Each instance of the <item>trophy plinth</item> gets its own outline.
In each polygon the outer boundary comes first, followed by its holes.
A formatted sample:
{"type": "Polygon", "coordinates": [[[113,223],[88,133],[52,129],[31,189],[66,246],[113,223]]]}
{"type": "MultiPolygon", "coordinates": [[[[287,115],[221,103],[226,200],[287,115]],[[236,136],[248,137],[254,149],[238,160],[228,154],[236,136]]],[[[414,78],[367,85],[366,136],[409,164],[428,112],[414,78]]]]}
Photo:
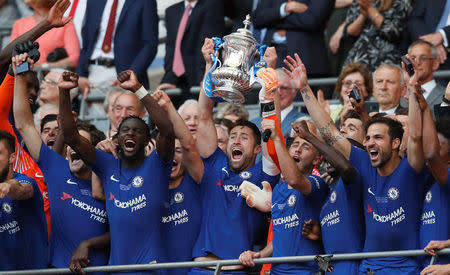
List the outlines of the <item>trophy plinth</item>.
{"type": "Polygon", "coordinates": [[[258,49],[259,45],[248,28],[250,24],[250,17],[248,14],[244,22],[244,28],[240,28],[234,33],[225,36],[221,54],[222,66],[216,69],[212,73],[212,79],[215,84],[215,88],[211,94],[215,97],[219,97],[228,102],[235,103],[243,103],[245,99],[243,96],[251,90],[249,72],[256,58],[259,54],[258,49]]]}

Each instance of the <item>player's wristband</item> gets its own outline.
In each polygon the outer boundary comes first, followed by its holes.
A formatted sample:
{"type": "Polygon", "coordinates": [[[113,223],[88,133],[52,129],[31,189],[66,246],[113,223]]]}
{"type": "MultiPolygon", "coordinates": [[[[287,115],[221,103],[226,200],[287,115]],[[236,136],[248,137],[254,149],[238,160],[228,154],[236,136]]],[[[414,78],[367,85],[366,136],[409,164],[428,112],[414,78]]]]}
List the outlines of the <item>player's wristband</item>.
{"type": "Polygon", "coordinates": [[[276,114],[275,110],[275,106],[274,102],[269,102],[267,103],[260,103],[261,115],[263,118],[271,116],[276,114]]]}
{"type": "Polygon", "coordinates": [[[442,101],[447,104],[450,104],[450,100],[445,97],[445,93],[442,98],[442,101]]]}
{"type": "Polygon", "coordinates": [[[135,92],[135,94],[140,100],[145,97],[145,96],[149,94],[147,90],[142,86],[135,92]]]}

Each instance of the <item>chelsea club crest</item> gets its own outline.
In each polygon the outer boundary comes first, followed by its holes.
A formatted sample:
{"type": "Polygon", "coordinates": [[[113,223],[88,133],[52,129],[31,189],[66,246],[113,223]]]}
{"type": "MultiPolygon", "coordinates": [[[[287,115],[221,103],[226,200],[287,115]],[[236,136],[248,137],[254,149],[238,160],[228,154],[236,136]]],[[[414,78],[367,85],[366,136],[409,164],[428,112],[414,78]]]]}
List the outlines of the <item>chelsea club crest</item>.
{"type": "Polygon", "coordinates": [[[141,187],[144,181],[144,180],[141,176],[138,176],[134,177],[132,181],[132,185],[136,188],[137,188],[141,187]]]}
{"type": "Polygon", "coordinates": [[[2,205],[2,209],[5,213],[10,214],[12,212],[12,208],[9,203],[5,202],[2,205]]]}
{"type": "Polygon", "coordinates": [[[331,203],[335,203],[337,198],[337,196],[336,191],[333,191],[330,196],[330,201],[331,203]]]}
{"type": "Polygon", "coordinates": [[[427,203],[430,203],[432,200],[432,192],[430,189],[426,194],[425,199],[427,203]]]}
{"type": "Polygon", "coordinates": [[[394,200],[398,199],[399,195],[399,190],[397,188],[393,187],[391,187],[390,189],[389,187],[387,194],[389,199],[394,200]]]}
{"type": "Polygon", "coordinates": [[[174,196],[174,201],[177,203],[181,203],[184,199],[184,194],[180,192],[176,192],[174,196]]]}
{"type": "Polygon", "coordinates": [[[289,196],[288,201],[288,205],[292,207],[296,202],[296,196],[293,194],[289,196]]]}
{"type": "Polygon", "coordinates": [[[245,180],[249,179],[252,175],[251,172],[245,171],[244,171],[240,173],[240,177],[245,180]]]}

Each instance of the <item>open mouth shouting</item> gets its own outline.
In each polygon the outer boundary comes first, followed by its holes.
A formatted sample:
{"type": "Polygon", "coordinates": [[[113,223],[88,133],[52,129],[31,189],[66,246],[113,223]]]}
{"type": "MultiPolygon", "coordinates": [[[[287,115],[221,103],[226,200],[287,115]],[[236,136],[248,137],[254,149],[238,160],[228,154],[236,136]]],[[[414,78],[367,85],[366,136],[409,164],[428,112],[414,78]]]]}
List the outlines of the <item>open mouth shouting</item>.
{"type": "Polygon", "coordinates": [[[379,160],[379,151],[375,148],[369,148],[368,153],[369,151],[370,160],[373,162],[375,162],[379,160]]]}
{"type": "Polygon", "coordinates": [[[125,152],[129,153],[133,153],[136,149],[136,142],[133,140],[129,138],[124,140],[124,145],[123,147],[125,152]]]}
{"type": "Polygon", "coordinates": [[[74,151],[73,150],[70,154],[70,157],[72,164],[77,165],[82,163],[82,161],[80,155],[74,151]]]}
{"type": "Polygon", "coordinates": [[[54,139],[49,139],[48,138],[47,143],[46,145],[49,147],[52,147],[55,143],[56,140],[54,139]]]}
{"type": "Polygon", "coordinates": [[[238,161],[242,160],[243,156],[243,153],[241,149],[237,148],[233,148],[232,151],[231,155],[232,157],[231,156],[232,161],[238,161]]]}

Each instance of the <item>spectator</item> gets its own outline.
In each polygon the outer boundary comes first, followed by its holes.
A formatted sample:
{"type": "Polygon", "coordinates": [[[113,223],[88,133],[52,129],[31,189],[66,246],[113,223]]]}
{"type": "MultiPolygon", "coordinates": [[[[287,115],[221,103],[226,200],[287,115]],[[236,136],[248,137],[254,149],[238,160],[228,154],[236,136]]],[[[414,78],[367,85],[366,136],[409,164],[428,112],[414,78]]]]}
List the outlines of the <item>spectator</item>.
{"type": "Polygon", "coordinates": [[[323,32],[327,21],[333,9],[334,1],[330,0],[318,0],[301,2],[280,0],[275,1],[271,0],[261,0],[256,9],[252,14],[254,26],[257,29],[267,28],[267,32],[262,40],[264,44],[275,47],[277,52],[278,59],[276,67],[283,67],[283,60],[287,55],[291,55],[295,52],[301,52],[302,57],[305,61],[305,64],[312,75],[317,77],[324,76],[329,74],[329,68],[323,32]]]}
{"type": "MultiPolygon", "coordinates": [[[[450,270],[450,264],[445,264],[447,265],[429,265],[428,267],[424,268],[420,274],[421,275],[434,274],[438,272],[437,274],[449,274],[450,270]]],[[[436,250],[439,250],[450,247],[450,239],[449,239],[445,241],[431,241],[424,249],[425,251],[431,255],[435,256],[436,254],[436,250]]]]}
{"type": "Polygon", "coordinates": [[[249,114],[244,105],[240,104],[224,103],[224,104],[220,106],[217,112],[216,117],[216,118],[221,119],[226,119],[234,123],[239,120],[248,120],[249,116],[249,114]]]}
{"type": "Polygon", "coordinates": [[[87,0],[70,0],[71,4],[64,14],[65,17],[69,17],[69,16],[73,18],[72,20],[74,24],[79,42],[80,46],[83,45],[82,36],[82,29],[83,25],[84,17],[86,10],[87,0]]]}
{"type": "Polygon", "coordinates": [[[382,63],[389,62],[396,64],[400,63],[401,52],[397,49],[401,39],[401,35],[406,28],[408,16],[411,10],[410,0],[384,0],[372,3],[372,0],[357,0],[352,3],[347,13],[346,23],[347,25],[347,33],[352,36],[358,37],[353,47],[349,52],[345,63],[354,62],[362,62],[371,72],[382,63]]]}
{"type": "Polygon", "coordinates": [[[164,65],[165,73],[158,89],[163,89],[182,88],[182,102],[190,96],[190,87],[199,85],[203,78],[204,66],[203,60],[200,49],[206,37],[222,37],[224,33],[224,14],[221,0],[186,0],[175,4],[167,8],[165,14],[165,24],[167,31],[164,65]]]}
{"type": "Polygon", "coordinates": [[[190,132],[194,139],[196,139],[197,135],[197,131],[199,122],[199,108],[197,100],[189,99],[188,99],[178,108],[178,112],[186,124],[190,132]]]}
{"type": "Polygon", "coordinates": [[[14,172],[13,168],[15,160],[15,138],[7,132],[0,130],[0,156],[1,161],[0,166],[0,202],[2,206],[2,214],[0,217],[0,223],[8,230],[2,230],[0,237],[2,248],[0,254],[0,269],[5,270],[34,269],[47,268],[47,259],[46,255],[47,247],[47,234],[42,196],[35,180],[20,173],[14,172]]]}
{"type": "MultiPolygon", "coordinates": [[[[59,102],[59,92],[57,86],[58,81],[60,77],[64,70],[57,68],[50,70],[45,76],[43,80],[41,81],[39,97],[39,105],[42,106],[47,103],[58,104],[59,102]]],[[[71,92],[71,100],[76,97],[77,92],[73,89],[71,92]]]]}
{"type": "Polygon", "coordinates": [[[372,75],[363,64],[357,62],[353,63],[354,62],[346,64],[342,70],[340,74],[336,83],[335,91],[342,105],[333,106],[330,110],[330,115],[335,122],[339,125],[343,117],[348,109],[352,106],[350,102],[349,96],[353,88],[357,88],[361,96],[364,100],[368,100],[372,96],[373,82],[372,75]]]}
{"type": "Polygon", "coordinates": [[[108,220],[110,224],[111,240],[111,251],[109,265],[128,264],[144,264],[155,260],[159,262],[166,262],[166,252],[162,241],[161,222],[162,212],[167,195],[170,173],[172,166],[174,142],[174,134],[172,124],[165,117],[163,111],[140,84],[135,73],[131,71],[124,71],[117,76],[122,88],[131,90],[137,93],[145,105],[150,117],[159,129],[160,133],[157,142],[156,150],[146,157],[144,147],[148,144],[150,137],[149,127],[143,120],[135,116],[129,116],[122,121],[118,129],[118,138],[119,158],[95,149],[93,145],[80,136],[76,130],[70,109],[68,90],[77,86],[78,80],[76,74],[68,72],[64,73],[58,85],[61,91],[60,98],[60,119],[65,141],[92,169],[99,177],[105,188],[108,220]],[[119,185],[131,187],[122,189],[119,185]]]}
{"type": "MultiPolygon", "coordinates": [[[[56,28],[49,31],[41,36],[35,41],[39,43],[39,50],[41,54],[40,60],[36,64],[37,67],[44,66],[42,67],[55,66],[66,66],[74,68],[77,66],[80,53],[80,45],[78,40],[73,22],[68,22],[63,28],[56,28]],[[47,56],[57,48],[64,48],[69,56],[67,57],[55,62],[47,62],[47,56]]],[[[34,11],[33,15],[28,17],[17,20],[14,24],[11,34],[11,41],[15,40],[16,38],[37,26],[40,21],[47,17],[53,5],[55,4],[56,0],[52,0],[50,1],[26,1],[26,4],[30,6],[34,11]]],[[[65,20],[70,20],[69,18],[65,20]]]]}
{"type": "MultiPolygon", "coordinates": [[[[384,117],[372,119],[365,124],[366,136],[364,142],[367,152],[352,146],[349,141],[342,136],[334,126],[330,117],[320,107],[307,82],[306,70],[297,54],[294,61],[291,57],[287,63],[289,67],[297,88],[301,89],[306,106],[309,110],[312,118],[326,142],[332,145],[346,157],[362,176],[363,191],[367,193],[363,196],[363,200],[366,228],[365,233],[364,252],[375,251],[386,251],[410,249],[417,249],[419,236],[418,230],[421,207],[420,199],[424,191],[424,154],[422,146],[422,115],[416,111],[419,106],[415,94],[415,84],[417,80],[417,74],[410,78],[404,70],[403,74],[407,81],[410,98],[410,106],[408,115],[410,136],[408,143],[407,157],[401,159],[398,154],[403,133],[402,125],[397,121],[384,117]],[[378,181],[382,177],[386,177],[386,180],[378,181]],[[378,197],[386,198],[382,200],[375,199],[378,197]],[[395,244],[391,241],[395,239],[395,244]]],[[[359,272],[373,271],[388,274],[418,274],[420,265],[413,259],[402,257],[388,258],[364,259],[360,264],[359,272]]]]}
{"type": "Polygon", "coordinates": [[[441,65],[439,69],[450,69],[450,60],[447,59],[447,52],[445,48],[449,48],[447,36],[450,30],[450,27],[447,22],[450,14],[450,6],[449,1],[443,0],[432,0],[428,1],[415,1],[409,21],[409,31],[412,41],[420,39],[427,41],[434,45],[436,47],[441,65]]]}
{"type": "Polygon", "coordinates": [[[373,80],[374,84],[373,91],[373,95],[379,106],[378,113],[384,113],[389,115],[396,114],[407,114],[407,109],[400,106],[400,100],[402,96],[405,92],[405,84],[401,69],[397,66],[392,64],[386,63],[382,63],[376,70],[373,75],[373,80]]]}
{"type": "Polygon", "coordinates": [[[117,129],[119,124],[118,122],[119,118],[116,114],[115,116],[114,108],[114,104],[117,97],[124,93],[124,90],[120,89],[114,89],[109,92],[106,97],[103,103],[104,110],[109,119],[109,128],[105,134],[107,139],[112,139],[113,135],[117,132],[117,129]]]}
{"type": "Polygon", "coordinates": [[[218,147],[225,153],[226,153],[226,149],[229,137],[229,134],[227,130],[223,126],[216,124],[215,123],[216,131],[217,131],[218,147]]]}
{"type": "Polygon", "coordinates": [[[105,1],[87,1],[84,26],[82,33],[83,45],[80,55],[80,61],[76,71],[80,77],[79,88],[86,97],[92,87],[99,88],[112,85],[117,85],[116,77],[119,72],[130,69],[135,71],[144,87],[149,88],[147,69],[156,55],[158,39],[158,19],[155,0],[142,0],[128,1],[109,0],[105,1]]]}
{"type": "Polygon", "coordinates": [[[144,106],[136,95],[132,92],[126,91],[117,96],[117,97],[113,103],[112,109],[114,118],[111,122],[111,129],[109,133],[109,137],[113,137],[117,132],[118,127],[126,117],[131,116],[137,116],[143,118],[145,114],[144,106]]]}
{"type": "MultiPolygon", "coordinates": [[[[278,89],[280,98],[281,120],[281,130],[284,137],[289,136],[291,129],[291,123],[300,117],[306,116],[306,114],[300,112],[293,106],[293,102],[297,94],[297,90],[288,76],[281,68],[276,70],[278,78],[278,89]]],[[[256,125],[260,125],[263,118],[259,117],[252,120],[256,125]]]]}
{"type": "Polygon", "coordinates": [[[436,49],[433,45],[425,41],[419,40],[410,45],[408,51],[408,55],[413,59],[418,59],[418,64],[417,68],[419,76],[418,82],[421,86],[423,95],[427,102],[430,107],[431,113],[434,114],[434,105],[442,103],[442,98],[445,92],[445,88],[436,82],[434,78],[433,73],[437,70],[439,66],[439,62],[436,49]]]}

